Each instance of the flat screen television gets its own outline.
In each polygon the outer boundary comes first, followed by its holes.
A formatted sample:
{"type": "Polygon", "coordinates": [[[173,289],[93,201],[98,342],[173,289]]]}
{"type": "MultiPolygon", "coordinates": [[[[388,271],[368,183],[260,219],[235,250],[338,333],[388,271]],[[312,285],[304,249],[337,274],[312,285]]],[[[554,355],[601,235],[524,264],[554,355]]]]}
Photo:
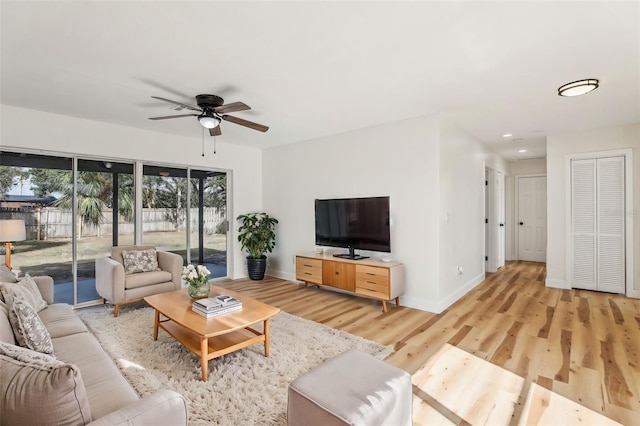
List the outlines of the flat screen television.
{"type": "Polygon", "coordinates": [[[349,254],[339,254],[333,256],[352,259],[363,259],[367,257],[356,255],[354,250],[365,250],[383,252],[390,252],[389,196],[384,197],[349,198],[333,199],[315,199],[315,235],[316,245],[345,248],[349,250],[349,254]]]}

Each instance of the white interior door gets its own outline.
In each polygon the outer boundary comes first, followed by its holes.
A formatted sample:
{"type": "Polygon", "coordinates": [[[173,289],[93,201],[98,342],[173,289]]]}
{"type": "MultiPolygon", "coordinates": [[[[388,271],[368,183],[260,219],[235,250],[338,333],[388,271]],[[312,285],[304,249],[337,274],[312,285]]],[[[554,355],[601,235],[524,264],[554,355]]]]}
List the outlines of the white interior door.
{"type": "Polygon", "coordinates": [[[572,246],[573,252],[572,287],[618,293],[625,293],[625,214],[624,157],[606,157],[597,159],[571,160],[571,194],[572,246]]]}
{"type": "Polygon", "coordinates": [[[571,164],[571,226],[573,253],[572,281],[571,288],[577,288],[595,290],[596,286],[596,165],[596,159],[587,159],[583,160],[573,160],[571,164]]]}
{"type": "Polygon", "coordinates": [[[504,266],[505,262],[505,195],[504,174],[498,171],[495,173],[496,185],[495,197],[496,215],[496,260],[496,269],[504,266]]]}
{"type": "Polygon", "coordinates": [[[538,262],[546,262],[546,238],[547,232],[546,228],[547,224],[546,187],[546,176],[538,176],[534,177],[522,177],[518,178],[518,260],[538,262]]]}

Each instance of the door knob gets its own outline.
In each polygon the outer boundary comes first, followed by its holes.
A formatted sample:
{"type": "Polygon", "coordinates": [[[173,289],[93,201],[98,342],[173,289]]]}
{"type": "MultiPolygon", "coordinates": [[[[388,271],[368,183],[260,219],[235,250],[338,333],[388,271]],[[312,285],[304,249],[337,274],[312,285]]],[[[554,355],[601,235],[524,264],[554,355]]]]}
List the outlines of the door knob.
{"type": "Polygon", "coordinates": [[[505,225],[502,223],[500,223],[499,226],[502,227],[505,225]]]}
{"type": "Polygon", "coordinates": [[[519,225],[523,225],[524,223],[523,222],[519,222],[519,225]]]}

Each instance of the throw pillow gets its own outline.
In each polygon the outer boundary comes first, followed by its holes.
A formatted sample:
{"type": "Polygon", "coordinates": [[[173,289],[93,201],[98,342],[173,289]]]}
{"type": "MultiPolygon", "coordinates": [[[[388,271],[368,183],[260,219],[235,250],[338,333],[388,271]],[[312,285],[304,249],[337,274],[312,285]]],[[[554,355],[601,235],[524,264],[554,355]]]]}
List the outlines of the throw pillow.
{"type": "Polygon", "coordinates": [[[1,264],[3,265],[0,265],[0,282],[14,283],[18,281],[15,275],[5,264],[1,264]]]}
{"type": "Polygon", "coordinates": [[[70,424],[83,425],[91,422],[91,414],[87,395],[80,372],[74,365],[58,361],[53,357],[10,344],[0,342],[0,395],[4,396],[0,404],[0,424],[58,424],[70,424]]]}
{"type": "Polygon", "coordinates": [[[9,311],[9,317],[17,343],[21,346],[42,353],[53,356],[54,350],[52,341],[49,333],[32,306],[20,298],[15,297],[9,311]]]}
{"type": "Polygon", "coordinates": [[[159,270],[157,259],[157,254],[155,249],[145,249],[147,250],[124,251],[122,252],[125,274],[130,274],[153,271],[159,270]]]}
{"type": "Polygon", "coordinates": [[[0,291],[5,302],[10,306],[14,297],[18,297],[24,300],[28,303],[38,312],[47,307],[47,302],[43,300],[37,285],[31,276],[27,274],[24,278],[16,283],[10,283],[0,282],[0,291]]]}

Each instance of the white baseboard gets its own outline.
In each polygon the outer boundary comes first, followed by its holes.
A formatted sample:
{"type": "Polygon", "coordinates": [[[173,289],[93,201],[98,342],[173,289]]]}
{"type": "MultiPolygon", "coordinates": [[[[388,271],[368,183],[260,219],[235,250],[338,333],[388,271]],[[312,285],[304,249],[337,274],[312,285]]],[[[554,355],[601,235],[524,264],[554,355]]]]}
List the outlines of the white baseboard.
{"type": "Polygon", "coordinates": [[[439,301],[434,301],[423,299],[418,299],[405,296],[401,296],[401,305],[438,314],[442,313],[446,309],[473,289],[485,280],[485,274],[482,273],[477,276],[463,285],[463,286],[439,301]]]}
{"type": "Polygon", "coordinates": [[[567,285],[565,280],[557,279],[553,279],[547,278],[545,281],[545,285],[546,287],[563,289],[571,289],[567,285]]]}
{"type": "Polygon", "coordinates": [[[266,274],[267,275],[289,281],[297,282],[295,274],[295,272],[290,272],[271,270],[267,269],[266,274]]]}

